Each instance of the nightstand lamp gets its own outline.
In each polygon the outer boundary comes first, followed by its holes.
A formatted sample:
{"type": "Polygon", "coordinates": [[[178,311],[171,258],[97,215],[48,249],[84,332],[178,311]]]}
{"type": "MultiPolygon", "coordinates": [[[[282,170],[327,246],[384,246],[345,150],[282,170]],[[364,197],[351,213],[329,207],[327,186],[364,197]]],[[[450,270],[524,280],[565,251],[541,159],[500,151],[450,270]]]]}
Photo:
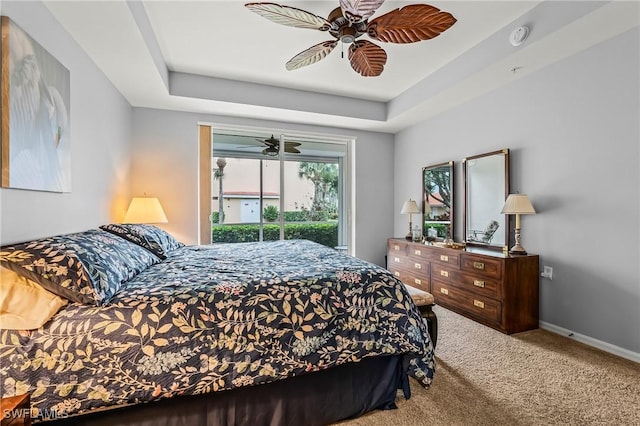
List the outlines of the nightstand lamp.
{"type": "Polygon", "coordinates": [[[419,210],[416,201],[409,199],[403,205],[401,210],[401,214],[409,214],[409,231],[405,238],[408,240],[412,240],[412,214],[419,213],[419,210]]]}
{"type": "Polygon", "coordinates": [[[523,214],[537,214],[536,213],[527,195],[523,194],[510,194],[507,198],[501,212],[503,214],[516,214],[515,233],[515,244],[509,251],[510,254],[526,255],[527,253],[520,243],[520,215],[523,214]]]}
{"type": "Polygon", "coordinates": [[[124,218],[123,223],[138,224],[165,223],[169,222],[157,197],[148,197],[134,197],[131,202],[124,218]]]}

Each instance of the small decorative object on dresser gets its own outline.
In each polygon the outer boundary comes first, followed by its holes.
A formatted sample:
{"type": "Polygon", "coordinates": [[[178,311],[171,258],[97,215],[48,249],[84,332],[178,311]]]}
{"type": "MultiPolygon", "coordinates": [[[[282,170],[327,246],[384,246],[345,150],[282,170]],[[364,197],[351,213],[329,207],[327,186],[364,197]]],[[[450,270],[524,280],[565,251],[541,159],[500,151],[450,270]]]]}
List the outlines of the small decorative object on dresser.
{"type": "Polygon", "coordinates": [[[0,401],[0,411],[1,415],[0,426],[31,426],[30,411],[30,399],[29,394],[23,394],[10,397],[3,397],[0,401]]]}
{"type": "Polygon", "coordinates": [[[463,250],[431,245],[418,244],[399,239],[393,238],[388,240],[387,252],[388,268],[394,275],[408,285],[433,294],[437,304],[507,334],[515,333],[538,328],[539,288],[539,255],[523,255],[513,256],[499,252],[480,248],[468,247],[463,250]]]}

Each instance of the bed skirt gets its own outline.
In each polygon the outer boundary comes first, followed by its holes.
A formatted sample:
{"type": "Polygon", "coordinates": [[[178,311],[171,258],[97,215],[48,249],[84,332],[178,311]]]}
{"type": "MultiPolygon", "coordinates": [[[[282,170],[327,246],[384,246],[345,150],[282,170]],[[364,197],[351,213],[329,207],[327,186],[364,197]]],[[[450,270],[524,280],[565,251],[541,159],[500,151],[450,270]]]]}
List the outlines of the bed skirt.
{"type": "Polygon", "coordinates": [[[189,425],[324,425],[344,419],[357,417],[371,410],[396,408],[395,400],[398,389],[403,389],[408,398],[409,393],[407,373],[400,356],[367,358],[362,361],[267,384],[202,395],[170,398],[170,399],[70,417],[66,419],[39,423],[48,426],[166,426],[189,425]]]}

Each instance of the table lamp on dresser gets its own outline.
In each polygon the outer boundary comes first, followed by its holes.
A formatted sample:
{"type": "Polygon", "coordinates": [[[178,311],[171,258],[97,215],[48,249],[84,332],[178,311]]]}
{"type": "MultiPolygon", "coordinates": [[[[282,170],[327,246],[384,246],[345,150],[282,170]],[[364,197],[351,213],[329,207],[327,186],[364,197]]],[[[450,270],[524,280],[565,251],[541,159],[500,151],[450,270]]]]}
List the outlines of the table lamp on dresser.
{"type": "Polygon", "coordinates": [[[409,199],[403,205],[401,210],[401,214],[409,214],[409,233],[404,237],[408,240],[412,240],[412,215],[419,212],[417,204],[415,200],[409,199]]]}
{"type": "Polygon", "coordinates": [[[535,210],[532,205],[527,195],[523,194],[510,194],[507,198],[501,213],[504,214],[515,214],[516,218],[515,229],[515,244],[509,251],[510,254],[523,255],[527,254],[526,250],[521,246],[520,228],[520,214],[536,214],[535,210]]]}

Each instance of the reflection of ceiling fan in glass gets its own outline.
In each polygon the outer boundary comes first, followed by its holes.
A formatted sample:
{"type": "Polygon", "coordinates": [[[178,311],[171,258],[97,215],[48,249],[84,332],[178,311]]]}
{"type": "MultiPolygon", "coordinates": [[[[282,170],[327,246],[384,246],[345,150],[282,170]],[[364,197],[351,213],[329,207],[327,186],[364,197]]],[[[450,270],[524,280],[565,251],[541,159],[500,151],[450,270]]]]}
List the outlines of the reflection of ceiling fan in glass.
{"type": "Polygon", "coordinates": [[[288,26],[326,31],[336,39],[322,42],[299,53],[286,63],[286,70],[292,70],[313,64],[323,59],[335,48],[339,41],[350,44],[348,55],[352,68],[362,76],[379,76],[382,72],[387,59],[387,54],[381,47],[367,40],[356,40],[364,34],[378,41],[394,43],[411,43],[434,38],[455,24],[456,20],[450,13],[441,11],[437,8],[426,4],[415,4],[391,11],[369,22],[368,20],[386,0],[339,0],[340,6],[332,11],[327,19],[297,8],[270,3],[250,3],[244,4],[248,9],[276,23],[288,26]]]}
{"type": "MultiPolygon", "coordinates": [[[[259,142],[266,147],[262,152],[263,154],[271,156],[277,156],[279,153],[279,140],[272,135],[269,139],[255,139],[259,142]]],[[[285,152],[288,153],[299,154],[300,152],[296,147],[300,146],[302,143],[291,141],[285,141],[285,152]]]]}

